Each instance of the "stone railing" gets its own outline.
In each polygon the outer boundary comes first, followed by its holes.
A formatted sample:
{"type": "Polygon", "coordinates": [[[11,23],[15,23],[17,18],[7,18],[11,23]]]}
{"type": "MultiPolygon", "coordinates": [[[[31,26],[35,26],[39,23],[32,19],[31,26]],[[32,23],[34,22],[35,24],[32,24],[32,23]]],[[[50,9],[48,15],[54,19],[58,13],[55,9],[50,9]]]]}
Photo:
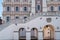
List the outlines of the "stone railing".
{"type": "Polygon", "coordinates": [[[43,12],[41,13],[37,13],[34,15],[30,15],[32,16],[25,18],[27,19],[15,19],[11,20],[11,23],[25,23],[30,21],[40,16],[60,16],[60,12],[43,12]]]}
{"type": "Polygon", "coordinates": [[[55,3],[60,4],[60,1],[58,0],[54,1],[56,0],[52,1],[45,1],[49,4],[52,4],[50,3],[57,4],[55,3]]]}
{"type": "Polygon", "coordinates": [[[27,22],[33,20],[33,19],[38,17],[41,16],[60,16],[60,12],[41,12],[43,13],[38,13],[35,15],[33,15],[27,18],[25,22],[27,22]]]}
{"type": "Polygon", "coordinates": [[[46,16],[60,16],[60,12],[52,12],[48,11],[50,12],[44,12],[40,14],[43,16],[45,15],[46,16]]]}
{"type": "Polygon", "coordinates": [[[25,18],[27,19],[21,19],[13,20],[13,23],[25,23],[30,21],[40,16],[60,16],[60,12],[43,12],[41,13],[37,13],[34,15],[30,15],[32,16],[25,18]]]}

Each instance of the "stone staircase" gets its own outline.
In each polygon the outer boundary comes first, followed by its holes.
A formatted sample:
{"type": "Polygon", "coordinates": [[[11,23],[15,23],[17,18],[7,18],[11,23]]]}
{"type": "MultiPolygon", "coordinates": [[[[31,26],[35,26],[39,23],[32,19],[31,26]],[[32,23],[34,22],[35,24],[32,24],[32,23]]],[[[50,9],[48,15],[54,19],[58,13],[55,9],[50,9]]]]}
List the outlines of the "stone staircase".
{"type": "Polygon", "coordinates": [[[12,24],[8,22],[9,23],[5,23],[1,25],[0,26],[0,31],[9,26],[10,25],[12,24]]]}
{"type": "Polygon", "coordinates": [[[60,13],[55,12],[51,12],[47,13],[46,12],[42,13],[36,13],[35,15],[31,15],[31,16],[23,20],[18,19],[20,20],[15,20],[11,22],[5,23],[1,25],[0,26],[0,31],[12,24],[19,24],[17,23],[23,24],[35,19],[36,18],[40,16],[59,16],[60,18],[60,13]]]}
{"type": "Polygon", "coordinates": [[[43,16],[47,16],[45,17],[50,16],[60,16],[60,13],[58,12],[44,12],[40,13],[37,13],[28,17],[25,19],[16,19],[18,20],[15,19],[11,22],[14,23],[19,23],[23,24],[35,19],[36,18],[40,16],[42,17],[43,16]]]}
{"type": "Polygon", "coordinates": [[[45,12],[41,13],[36,13],[36,14],[31,16],[27,18],[25,22],[28,22],[40,16],[59,16],[60,18],[60,13],[58,12],[45,12]]]}

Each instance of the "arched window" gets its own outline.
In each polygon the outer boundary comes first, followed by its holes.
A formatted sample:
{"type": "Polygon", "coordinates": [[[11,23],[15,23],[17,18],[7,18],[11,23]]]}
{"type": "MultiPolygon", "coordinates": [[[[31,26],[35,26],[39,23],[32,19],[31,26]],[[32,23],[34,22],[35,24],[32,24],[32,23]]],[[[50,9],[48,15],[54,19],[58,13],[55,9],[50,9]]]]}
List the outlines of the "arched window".
{"type": "Polygon", "coordinates": [[[17,17],[16,15],[16,19],[19,19],[18,15],[17,17]]]}
{"type": "Polygon", "coordinates": [[[8,5],[7,10],[8,11],[10,11],[10,7],[8,5]]]}
{"type": "Polygon", "coordinates": [[[58,9],[59,9],[60,12],[60,5],[58,9]]]}
{"type": "Polygon", "coordinates": [[[6,21],[9,22],[10,18],[11,17],[6,17],[6,21]]]}
{"type": "Polygon", "coordinates": [[[24,11],[27,11],[27,7],[24,7],[24,11]]]}
{"type": "Polygon", "coordinates": [[[52,7],[51,5],[51,11],[55,10],[54,9],[53,5],[52,7]]]}
{"type": "Polygon", "coordinates": [[[20,8],[16,7],[16,11],[19,11],[19,9],[20,8]]]}
{"type": "Polygon", "coordinates": [[[40,5],[37,5],[37,10],[40,10],[40,5]]]}

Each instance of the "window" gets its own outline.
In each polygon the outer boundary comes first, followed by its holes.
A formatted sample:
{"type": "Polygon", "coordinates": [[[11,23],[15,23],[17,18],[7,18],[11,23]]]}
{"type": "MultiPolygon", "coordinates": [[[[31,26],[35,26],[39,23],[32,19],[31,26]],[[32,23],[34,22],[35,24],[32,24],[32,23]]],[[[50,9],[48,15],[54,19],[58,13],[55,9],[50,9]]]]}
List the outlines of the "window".
{"type": "Polygon", "coordinates": [[[18,15],[16,18],[17,19],[19,19],[18,15]]]}
{"type": "Polygon", "coordinates": [[[24,17],[25,20],[27,17],[24,17]]]}
{"type": "Polygon", "coordinates": [[[7,7],[7,11],[10,11],[10,7],[7,7]]]}
{"type": "Polygon", "coordinates": [[[58,9],[59,9],[60,12],[60,5],[58,9]]]}
{"type": "Polygon", "coordinates": [[[19,11],[19,9],[20,8],[16,7],[16,11],[19,11]]]}
{"type": "Polygon", "coordinates": [[[51,5],[51,11],[55,10],[54,9],[53,5],[52,7],[51,5]]]}
{"type": "Polygon", "coordinates": [[[37,5],[37,10],[40,10],[40,5],[37,5]]]}
{"type": "Polygon", "coordinates": [[[27,7],[24,7],[24,11],[27,11],[27,7]]]}
{"type": "Polygon", "coordinates": [[[9,22],[10,18],[8,17],[7,16],[6,21],[9,22]]]}

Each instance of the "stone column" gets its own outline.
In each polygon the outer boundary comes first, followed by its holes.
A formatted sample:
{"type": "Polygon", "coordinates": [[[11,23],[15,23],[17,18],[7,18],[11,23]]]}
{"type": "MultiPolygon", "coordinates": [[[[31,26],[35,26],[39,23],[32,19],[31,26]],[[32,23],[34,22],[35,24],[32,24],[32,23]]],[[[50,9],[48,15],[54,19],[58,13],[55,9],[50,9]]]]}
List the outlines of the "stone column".
{"type": "Polygon", "coordinates": [[[19,34],[18,31],[14,31],[14,35],[13,39],[16,40],[20,39],[19,38],[19,34]]]}
{"type": "Polygon", "coordinates": [[[32,5],[31,6],[31,12],[30,16],[35,15],[35,0],[31,0],[32,4],[31,2],[32,5]]]}
{"type": "Polygon", "coordinates": [[[38,40],[43,40],[43,33],[44,32],[40,31],[38,33],[38,40]]]}
{"type": "Polygon", "coordinates": [[[31,38],[31,32],[30,31],[26,31],[26,40],[30,40],[31,38]]]}
{"type": "Polygon", "coordinates": [[[42,2],[43,12],[47,12],[47,0],[42,0],[42,2]]]}

